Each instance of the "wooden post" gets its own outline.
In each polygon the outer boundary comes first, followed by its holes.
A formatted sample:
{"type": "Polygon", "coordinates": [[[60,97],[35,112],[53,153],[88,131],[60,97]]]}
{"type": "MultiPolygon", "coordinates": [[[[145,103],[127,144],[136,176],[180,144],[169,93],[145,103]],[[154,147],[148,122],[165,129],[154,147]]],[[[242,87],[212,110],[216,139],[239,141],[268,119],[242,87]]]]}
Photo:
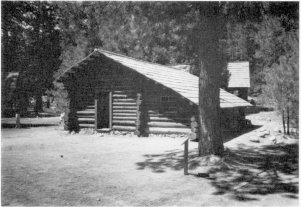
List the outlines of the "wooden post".
{"type": "Polygon", "coordinates": [[[95,108],[94,107],[95,111],[95,118],[94,129],[97,130],[98,126],[98,100],[96,95],[94,102],[95,108]]]}
{"type": "Polygon", "coordinates": [[[142,113],[141,109],[142,99],[142,93],[137,93],[137,99],[136,103],[137,105],[136,120],[136,128],[135,133],[137,136],[141,136],[142,132],[141,134],[141,119],[142,113]]]}
{"type": "Polygon", "coordinates": [[[21,124],[20,126],[20,113],[16,113],[16,124],[15,128],[20,128],[21,124]]]}
{"type": "Polygon", "coordinates": [[[184,145],[184,175],[188,175],[188,143],[189,139],[188,139],[183,143],[184,145]]]}
{"type": "Polygon", "coordinates": [[[113,106],[113,101],[112,96],[113,98],[113,95],[111,90],[109,93],[109,128],[112,129],[112,123],[113,119],[112,121],[113,117],[113,112],[112,109],[113,111],[112,104],[113,106]]]}

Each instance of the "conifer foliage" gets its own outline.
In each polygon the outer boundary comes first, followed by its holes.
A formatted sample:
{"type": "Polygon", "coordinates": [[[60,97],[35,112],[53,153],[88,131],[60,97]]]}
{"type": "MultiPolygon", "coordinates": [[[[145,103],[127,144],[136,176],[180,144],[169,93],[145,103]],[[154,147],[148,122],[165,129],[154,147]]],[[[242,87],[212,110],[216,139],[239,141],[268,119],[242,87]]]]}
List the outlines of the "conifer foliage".
{"type": "Polygon", "coordinates": [[[36,102],[35,109],[36,113],[42,110],[42,102],[41,97],[46,91],[52,87],[53,76],[53,72],[57,70],[60,64],[59,57],[61,53],[60,40],[60,34],[57,25],[57,20],[56,8],[51,4],[47,2],[10,2],[6,1],[1,3],[2,5],[2,40],[4,43],[2,50],[3,54],[2,77],[8,72],[14,71],[19,73],[17,89],[17,97],[16,102],[28,103],[28,97],[36,97],[36,102]]]}

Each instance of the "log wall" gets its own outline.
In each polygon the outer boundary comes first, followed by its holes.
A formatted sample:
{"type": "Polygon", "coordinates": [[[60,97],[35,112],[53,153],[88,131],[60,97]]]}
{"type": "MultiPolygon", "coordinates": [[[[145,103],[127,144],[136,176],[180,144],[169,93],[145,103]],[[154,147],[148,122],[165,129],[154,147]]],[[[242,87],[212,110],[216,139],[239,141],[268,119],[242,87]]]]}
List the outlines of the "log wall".
{"type": "Polygon", "coordinates": [[[156,84],[152,81],[144,81],[144,100],[146,104],[146,116],[147,122],[146,129],[147,133],[181,133],[186,134],[191,132],[190,125],[190,118],[192,111],[188,101],[177,94],[171,90],[159,84],[156,84]]]}

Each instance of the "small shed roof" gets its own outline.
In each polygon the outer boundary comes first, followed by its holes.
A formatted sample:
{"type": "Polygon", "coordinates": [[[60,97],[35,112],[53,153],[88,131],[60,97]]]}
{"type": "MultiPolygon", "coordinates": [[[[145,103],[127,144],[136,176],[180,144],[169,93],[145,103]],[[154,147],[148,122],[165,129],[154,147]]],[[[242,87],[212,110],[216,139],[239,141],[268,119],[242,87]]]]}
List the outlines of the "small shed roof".
{"type": "Polygon", "coordinates": [[[232,62],[228,63],[228,71],[230,72],[230,76],[228,86],[230,88],[249,88],[250,86],[250,81],[249,62],[247,61],[243,61],[245,62],[232,62]]]}
{"type": "MultiPolygon", "coordinates": [[[[198,77],[186,72],[174,69],[174,68],[166,66],[139,60],[118,54],[99,49],[97,49],[89,56],[96,56],[100,58],[104,56],[130,69],[135,71],[140,74],[169,88],[176,92],[185,98],[198,105],[199,100],[199,90],[198,77]],[[98,52],[100,54],[94,54],[98,52]]],[[[238,97],[221,89],[220,90],[220,104],[221,108],[243,107],[247,106],[251,106],[249,103],[238,97]]],[[[64,72],[66,73],[73,68],[70,69],[64,72]]],[[[86,58],[87,61],[90,58],[86,58]]]]}

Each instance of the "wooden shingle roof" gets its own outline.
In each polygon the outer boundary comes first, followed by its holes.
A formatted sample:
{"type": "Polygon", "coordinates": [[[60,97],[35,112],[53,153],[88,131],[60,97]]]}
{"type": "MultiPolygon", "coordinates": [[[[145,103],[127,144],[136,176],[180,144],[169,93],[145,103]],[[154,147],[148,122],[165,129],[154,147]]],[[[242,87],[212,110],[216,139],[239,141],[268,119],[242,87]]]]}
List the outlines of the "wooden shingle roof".
{"type": "Polygon", "coordinates": [[[249,88],[250,86],[250,77],[249,66],[249,62],[245,61],[246,62],[234,62],[228,63],[228,71],[230,72],[230,76],[228,86],[230,88],[249,88]]]}
{"type": "MultiPolygon", "coordinates": [[[[174,68],[166,66],[148,62],[139,60],[118,54],[99,49],[97,49],[92,53],[99,53],[104,56],[132,70],[133,70],[147,78],[159,83],[166,87],[171,89],[179,94],[185,98],[198,105],[199,100],[199,90],[198,77],[186,72],[174,69],[174,68]]],[[[221,108],[225,108],[242,107],[251,106],[248,102],[232,94],[220,89],[220,104],[221,108]]],[[[68,73],[68,69],[67,71],[64,73],[68,73]]],[[[96,56],[98,54],[93,54],[96,56]]]]}

